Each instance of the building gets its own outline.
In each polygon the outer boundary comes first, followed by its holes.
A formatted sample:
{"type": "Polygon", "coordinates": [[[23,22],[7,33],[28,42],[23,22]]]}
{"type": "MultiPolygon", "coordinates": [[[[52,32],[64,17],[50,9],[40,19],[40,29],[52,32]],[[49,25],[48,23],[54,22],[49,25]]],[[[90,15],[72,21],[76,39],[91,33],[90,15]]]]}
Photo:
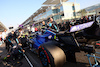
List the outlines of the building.
{"type": "Polygon", "coordinates": [[[97,16],[98,14],[99,16],[100,9],[100,7],[95,10],[97,16]]]}
{"type": "Polygon", "coordinates": [[[100,9],[100,3],[86,8],[85,9],[81,9],[78,13],[80,13],[80,16],[88,16],[95,15],[99,15],[100,9]]]}
{"type": "Polygon", "coordinates": [[[80,4],[72,2],[66,2],[69,0],[62,0],[64,1],[60,0],[48,0],[44,2],[42,7],[39,9],[25,21],[21,24],[23,27],[32,27],[33,26],[38,27],[43,24],[41,23],[44,19],[47,23],[47,19],[51,17],[53,17],[54,21],[57,21],[55,22],[59,23],[63,20],[65,20],[78,18],[80,17],[76,15],[76,11],[77,13],[80,9],[80,4]]]}
{"type": "Polygon", "coordinates": [[[2,32],[6,29],[7,31],[7,29],[0,21],[0,32],[2,32]]]}

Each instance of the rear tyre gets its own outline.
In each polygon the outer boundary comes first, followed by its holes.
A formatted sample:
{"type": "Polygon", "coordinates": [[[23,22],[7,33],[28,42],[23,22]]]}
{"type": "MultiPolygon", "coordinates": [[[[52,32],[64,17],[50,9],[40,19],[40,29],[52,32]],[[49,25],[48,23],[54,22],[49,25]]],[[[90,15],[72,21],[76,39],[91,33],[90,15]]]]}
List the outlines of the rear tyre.
{"type": "Polygon", "coordinates": [[[44,67],[62,67],[63,65],[66,61],[66,57],[64,51],[60,48],[54,45],[44,45],[40,47],[39,50],[39,55],[41,62],[42,63],[44,67]]]}

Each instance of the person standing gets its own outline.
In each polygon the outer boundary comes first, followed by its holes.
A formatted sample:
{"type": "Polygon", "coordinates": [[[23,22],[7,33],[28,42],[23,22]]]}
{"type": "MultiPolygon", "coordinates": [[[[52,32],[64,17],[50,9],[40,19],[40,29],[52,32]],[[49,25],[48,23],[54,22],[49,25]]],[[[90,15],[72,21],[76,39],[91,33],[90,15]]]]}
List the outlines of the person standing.
{"type": "Polygon", "coordinates": [[[37,26],[35,29],[35,32],[39,31],[38,30],[37,26]]]}
{"type": "Polygon", "coordinates": [[[59,31],[58,26],[58,24],[52,19],[54,18],[49,18],[50,22],[49,24],[49,28],[56,30],[58,32],[59,31]]]}
{"type": "Polygon", "coordinates": [[[88,16],[89,20],[90,22],[91,20],[91,16],[88,16]]]}
{"type": "Polygon", "coordinates": [[[40,28],[44,30],[46,27],[45,23],[46,22],[42,21],[42,27],[40,28]]]}
{"type": "Polygon", "coordinates": [[[86,15],[85,18],[85,23],[89,22],[89,19],[86,15]]]}
{"type": "Polygon", "coordinates": [[[32,26],[31,30],[34,34],[35,31],[35,28],[33,27],[32,26]]]}
{"type": "Polygon", "coordinates": [[[52,19],[54,18],[50,18],[50,22],[57,26],[58,27],[57,23],[52,19]]]}
{"type": "Polygon", "coordinates": [[[97,18],[96,19],[97,22],[100,23],[100,11],[99,14],[97,18]]]}
{"type": "Polygon", "coordinates": [[[50,23],[48,19],[47,21],[47,28],[49,28],[49,23],[50,23]]]}
{"type": "Polygon", "coordinates": [[[2,41],[2,32],[0,32],[0,41],[2,41]]]}
{"type": "Polygon", "coordinates": [[[11,31],[6,38],[6,48],[9,52],[10,46],[13,47],[14,46],[12,42],[12,40],[16,40],[14,38],[14,31],[11,31]]]}
{"type": "Polygon", "coordinates": [[[61,23],[59,23],[58,25],[60,32],[61,30],[61,23]]]}
{"type": "Polygon", "coordinates": [[[2,40],[4,41],[6,49],[7,49],[7,44],[6,40],[7,34],[7,30],[5,29],[3,33],[2,31],[2,40]]]}
{"type": "MultiPolygon", "coordinates": [[[[20,28],[14,32],[14,35],[15,39],[18,39],[20,45],[21,43],[21,37],[23,33],[22,29],[20,28]]],[[[17,44],[17,41],[16,42],[17,44]]]]}
{"type": "Polygon", "coordinates": [[[0,45],[2,45],[2,32],[0,32],[0,45]]]}
{"type": "Polygon", "coordinates": [[[83,17],[81,17],[79,21],[80,21],[79,24],[83,24],[83,17]]]}
{"type": "Polygon", "coordinates": [[[92,22],[94,20],[94,16],[92,14],[91,19],[92,22]]]}
{"type": "Polygon", "coordinates": [[[69,32],[70,28],[70,23],[68,19],[66,22],[66,30],[68,30],[69,32]]]}
{"type": "Polygon", "coordinates": [[[7,34],[7,31],[6,28],[2,34],[2,38],[5,42],[7,34]]]}
{"type": "Polygon", "coordinates": [[[20,45],[21,43],[21,37],[23,34],[23,32],[21,28],[19,28],[18,31],[18,35],[17,40],[18,38],[20,45]]]}
{"type": "Polygon", "coordinates": [[[63,25],[64,23],[64,29],[65,27],[64,31],[67,30],[66,23],[66,21],[64,21],[63,25]]]}
{"type": "Polygon", "coordinates": [[[74,19],[70,22],[70,25],[74,26],[76,22],[74,19]]]}
{"type": "Polygon", "coordinates": [[[46,30],[47,28],[47,27],[44,20],[43,22],[42,20],[42,25],[41,30],[43,34],[46,30]]]}
{"type": "Polygon", "coordinates": [[[61,26],[61,31],[64,31],[65,29],[64,23],[62,23],[61,26]]]}

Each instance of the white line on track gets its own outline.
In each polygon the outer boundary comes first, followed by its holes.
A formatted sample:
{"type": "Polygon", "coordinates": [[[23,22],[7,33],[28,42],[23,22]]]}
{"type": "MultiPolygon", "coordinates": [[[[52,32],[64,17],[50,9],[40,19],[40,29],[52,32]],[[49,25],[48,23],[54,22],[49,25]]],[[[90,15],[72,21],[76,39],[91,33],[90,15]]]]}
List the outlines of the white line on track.
{"type": "Polygon", "coordinates": [[[31,63],[25,54],[24,55],[26,59],[30,65],[32,67],[33,67],[32,63],[31,63]]]}

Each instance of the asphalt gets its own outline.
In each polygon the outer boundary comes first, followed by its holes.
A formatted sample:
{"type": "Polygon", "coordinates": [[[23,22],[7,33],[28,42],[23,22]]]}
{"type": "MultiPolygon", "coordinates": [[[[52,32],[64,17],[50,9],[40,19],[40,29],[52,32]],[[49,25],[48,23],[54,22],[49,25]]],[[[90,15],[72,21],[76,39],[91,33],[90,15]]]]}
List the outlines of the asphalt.
{"type": "Polygon", "coordinates": [[[25,50],[25,55],[26,55],[27,59],[24,57],[21,60],[15,60],[14,62],[13,60],[10,60],[10,62],[6,62],[6,61],[4,61],[4,58],[7,56],[7,50],[5,49],[5,44],[3,44],[0,46],[0,55],[1,57],[0,57],[0,67],[7,67],[10,66],[10,67],[31,67],[29,63],[28,60],[31,62],[32,65],[33,65],[33,67],[42,67],[42,65],[39,58],[38,58],[38,55],[33,53],[31,51],[27,49],[25,50]],[[15,64],[15,63],[18,63],[18,64],[15,64]],[[27,59],[29,59],[27,60],[27,59]]]}
{"type": "MultiPolygon", "coordinates": [[[[9,67],[7,66],[12,67],[31,67],[29,63],[28,62],[24,56],[21,60],[16,60],[9,63],[8,63],[3,60],[4,58],[5,56],[6,58],[7,52],[6,48],[5,50],[5,46],[3,43],[0,47],[0,56],[1,54],[0,61],[0,67],[9,67]],[[14,64],[17,62],[19,64],[14,64]]],[[[85,53],[81,51],[82,52],[77,52],[76,55],[76,59],[77,63],[66,62],[63,67],[89,67],[89,64],[88,59],[85,55],[88,53],[85,53]]],[[[43,67],[37,54],[36,54],[32,52],[28,49],[25,50],[25,55],[26,55],[28,59],[31,63],[33,66],[34,67],[43,67]]],[[[90,58],[90,59],[92,63],[93,65],[94,63],[94,62],[93,58],[90,58]]],[[[97,52],[100,52],[100,49],[96,49],[97,52]]],[[[99,56],[100,56],[100,55],[96,55],[99,56]]]]}
{"type": "Polygon", "coordinates": [[[7,50],[5,48],[5,44],[2,44],[0,47],[0,56],[1,54],[0,61],[0,67],[30,67],[30,66],[25,58],[24,58],[20,60],[13,60],[15,61],[11,60],[8,62],[5,61],[4,58],[7,57],[7,50]],[[17,63],[18,63],[18,64],[17,65],[17,63]]]}

